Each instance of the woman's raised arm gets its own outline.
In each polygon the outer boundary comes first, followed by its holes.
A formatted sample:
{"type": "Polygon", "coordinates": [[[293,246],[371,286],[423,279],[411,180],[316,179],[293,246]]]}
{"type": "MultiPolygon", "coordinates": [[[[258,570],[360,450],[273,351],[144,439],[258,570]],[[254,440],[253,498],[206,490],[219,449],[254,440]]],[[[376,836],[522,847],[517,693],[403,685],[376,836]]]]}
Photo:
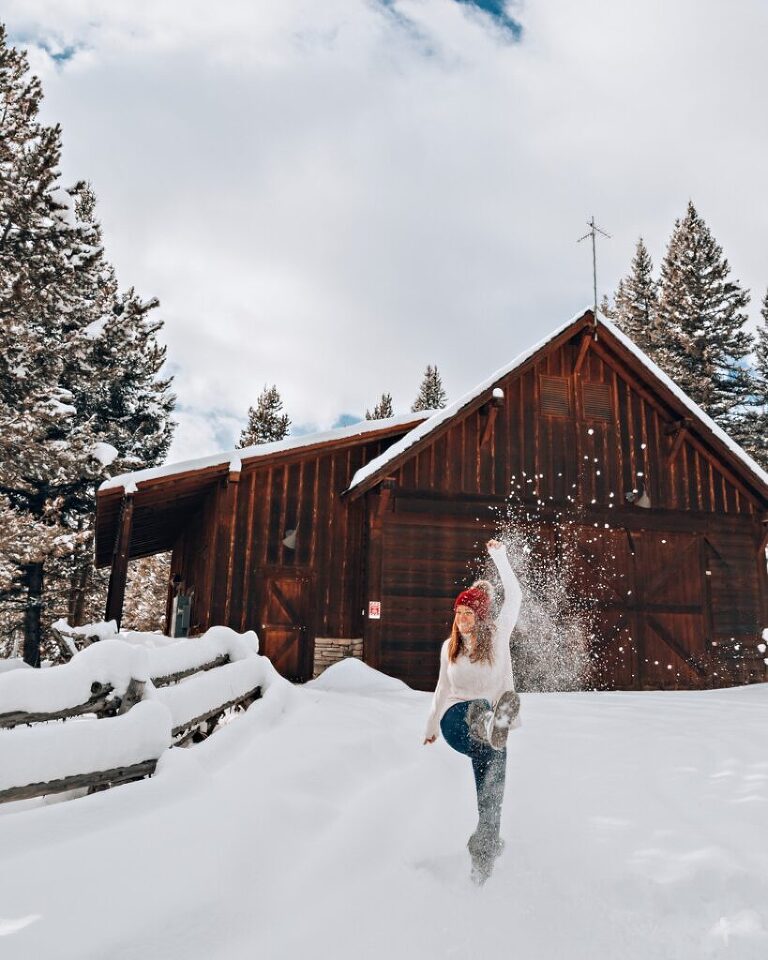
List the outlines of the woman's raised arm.
{"type": "Polygon", "coordinates": [[[521,606],[522,594],[519,582],[509,562],[504,545],[497,540],[491,539],[487,545],[488,551],[499,573],[504,592],[504,603],[496,619],[496,643],[507,648],[511,634],[516,624],[521,606]]]}

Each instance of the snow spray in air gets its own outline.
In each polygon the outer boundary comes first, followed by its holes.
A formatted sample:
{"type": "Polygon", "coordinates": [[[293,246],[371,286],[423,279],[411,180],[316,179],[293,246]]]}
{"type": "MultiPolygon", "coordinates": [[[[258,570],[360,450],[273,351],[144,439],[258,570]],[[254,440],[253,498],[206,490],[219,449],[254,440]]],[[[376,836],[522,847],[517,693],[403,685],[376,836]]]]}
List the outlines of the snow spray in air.
{"type": "MultiPolygon", "coordinates": [[[[554,524],[544,525],[535,510],[511,498],[497,514],[495,537],[504,543],[511,564],[519,580],[523,595],[521,610],[511,641],[512,658],[517,688],[522,691],[562,691],[582,689],[593,682],[594,596],[590,596],[606,576],[598,557],[591,558],[589,578],[593,589],[585,591],[583,581],[583,557],[579,557],[579,545],[574,524],[567,518],[559,516],[554,524]]],[[[502,589],[494,568],[484,556],[474,564],[481,567],[482,575],[493,582],[498,596],[502,589]]]]}

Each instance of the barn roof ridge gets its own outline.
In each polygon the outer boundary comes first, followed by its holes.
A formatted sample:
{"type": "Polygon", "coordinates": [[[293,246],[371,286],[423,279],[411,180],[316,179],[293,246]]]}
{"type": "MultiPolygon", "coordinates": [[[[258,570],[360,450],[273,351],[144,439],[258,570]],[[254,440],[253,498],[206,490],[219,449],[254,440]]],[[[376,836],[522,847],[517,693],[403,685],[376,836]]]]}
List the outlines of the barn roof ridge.
{"type": "Polygon", "coordinates": [[[139,483],[155,480],[169,479],[179,474],[186,474],[229,464],[233,470],[239,470],[242,464],[300,449],[347,439],[351,440],[371,434],[399,428],[415,423],[428,417],[432,411],[420,411],[374,420],[363,420],[347,426],[309,434],[286,438],[282,440],[213,454],[207,456],[124,473],[105,480],[98,488],[99,493],[121,489],[125,492],[134,492],[139,483]]]}
{"type": "Polygon", "coordinates": [[[764,494],[768,494],[768,474],[632,340],[607,318],[589,308],[556,328],[545,338],[521,353],[511,362],[495,371],[492,375],[463,396],[415,427],[398,441],[355,473],[344,495],[359,495],[382,478],[387,468],[398,458],[406,459],[415,452],[414,446],[418,447],[437,429],[458,415],[497,383],[542,351],[570,329],[574,335],[581,328],[589,326],[596,330],[604,329],[620,343],[654,377],[661,382],[728,451],[761,484],[764,494]]]}

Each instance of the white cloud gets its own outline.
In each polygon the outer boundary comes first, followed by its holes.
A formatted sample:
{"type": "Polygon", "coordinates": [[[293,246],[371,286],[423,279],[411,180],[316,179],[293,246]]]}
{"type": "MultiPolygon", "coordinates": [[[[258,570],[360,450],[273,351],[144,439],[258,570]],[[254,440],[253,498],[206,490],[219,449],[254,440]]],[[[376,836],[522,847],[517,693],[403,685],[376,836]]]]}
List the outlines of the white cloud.
{"type": "Polygon", "coordinates": [[[592,212],[614,238],[600,243],[600,288],[608,292],[626,269],[638,234],[644,234],[658,263],[675,219],[691,196],[719,239],[737,276],[760,298],[767,282],[763,158],[768,145],[760,97],[768,76],[762,45],[768,12],[760,0],[741,0],[727,9],[709,0],[540,1],[514,10],[524,24],[523,40],[514,45],[486,19],[449,0],[400,0],[394,7],[411,29],[372,0],[277,0],[213,5],[191,0],[115,3],[10,0],[4,14],[10,33],[78,52],[62,67],[38,50],[34,61],[45,82],[47,118],[63,124],[67,178],[89,177],[98,193],[108,248],[122,281],[160,298],[182,408],[174,458],[222,441],[221,421],[236,425],[265,382],[278,384],[293,421],[327,427],[343,410],[361,413],[389,389],[399,410],[408,409],[426,363],[438,363],[452,399],[591,300],[590,250],[575,243],[592,212]]]}

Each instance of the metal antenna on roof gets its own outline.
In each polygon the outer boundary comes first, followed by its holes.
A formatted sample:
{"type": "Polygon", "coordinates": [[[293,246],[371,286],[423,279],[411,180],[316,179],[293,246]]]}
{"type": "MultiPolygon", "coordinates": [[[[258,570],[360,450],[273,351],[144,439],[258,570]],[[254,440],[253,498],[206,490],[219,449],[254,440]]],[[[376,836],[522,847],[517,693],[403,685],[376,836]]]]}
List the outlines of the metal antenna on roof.
{"type": "Polygon", "coordinates": [[[593,215],[588,223],[590,231],[580,238],[577,242],[581,242],[591,237],[592,242],[593,264],[593,281],[594,303],[594,312],[595,322],[597,319],[597,282],[596,259],[596,236],[598,233],[609,239],[610,235],[597,226],[593,215]]]}

